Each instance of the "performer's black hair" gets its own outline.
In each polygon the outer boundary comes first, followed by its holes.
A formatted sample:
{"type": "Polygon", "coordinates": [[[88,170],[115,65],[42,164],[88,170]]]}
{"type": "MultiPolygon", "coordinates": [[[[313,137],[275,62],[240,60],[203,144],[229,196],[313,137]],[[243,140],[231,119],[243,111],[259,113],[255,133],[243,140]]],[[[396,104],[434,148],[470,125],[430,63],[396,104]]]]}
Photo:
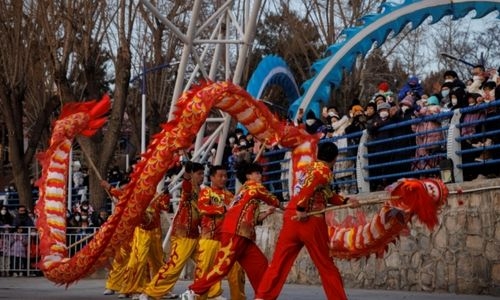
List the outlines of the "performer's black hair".
{"type": "Polygon", "coordinates": [[[262,173],[263,171],[263,167],[256,163],[250,163],[245,161],[241,161],[235,166],[236,170],[236,176],[238,180],[242,183],[243,183],[247,180],[246,175],[248,175],[254,172],[257,172],[262,173]]]}
{"type": "Polygon", "coordinates": [[[336,158],[338,154],[338,149],[334,142],[325,142],[324,143],[320,143],[318,146],[318,151],[317,158],[320,160],[327,162],[333,162],[336,158]]]}
{"type": "Polygon", "coordinates": [[[219,165],[213,165],[215,166],[211,166],[209,170],[209,176],[211,176],[215,175],[218,170],[225,170],[226,172],[227,168],[225,166],[219,165]]]}
{"type": "Polygon", "coordinates": [[[200,170],[204,170],[204,165],[200,163],[196,162],[188,161],[185,164],[184,169],[185,167],[185,172],[189,173],[196,172],[200,170]]]}

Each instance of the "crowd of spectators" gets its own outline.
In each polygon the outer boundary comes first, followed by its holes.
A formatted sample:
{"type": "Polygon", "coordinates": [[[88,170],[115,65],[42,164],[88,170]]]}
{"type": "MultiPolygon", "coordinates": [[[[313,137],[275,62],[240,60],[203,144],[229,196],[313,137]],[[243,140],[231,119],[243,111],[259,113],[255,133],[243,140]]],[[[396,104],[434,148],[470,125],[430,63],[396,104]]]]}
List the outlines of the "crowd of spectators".
{"type": "MultiPolygon", "coordinates": [[[[380,190],[392,182],[411,173],[425,177],[439,177],[439,163],[446,158],[446,130],[452,115],[443,113],[500,99],[500,77],[497,70],[486,70],[482,65],[472,67],[470,80],[462,81],[454,70],[448,70],[443,73],[442,79],[432,91],[425,90],[417,76],[411,76],[404,85],[392,91],[390,83],[383,80],[378,86],[378,91],[369,99],[355,100],[343,111],[333,105],[323,108],[319,117],[313,111],[299,112],[297,119],[298,126],[303,126],[308,133],[320,135],[320,139],[332,139],[341,150],[335,166],[335,183],[338,191],[347,194],[357,193],[356,172],[356,157],[362,133],[365,129],[368,134],[368,147],[370,191],[380,190]],[[378,178],[393,174],[385,179],[378,178]],[[403,163],[393,163],[399,161],[403,163]]],[[[238,127],[228,136],[222,162],[231,170],[236,163],[243,160],[252,161],[258,154],[265,167],[264,173],[270,174],[264,181],[273,181],[267,187],[272,191],[281,189],[282,185],[278,183],[281,177],[280,164],[267,164],[266,161],[279,161],[284,158],[284,153],[279,153],[278,148],[264,149],[265,155],[259,155],[261,144],[243,129],[238,127]],[[268,154],[277,153],[276,157],[268,154]]],[[[496,116],[500,111],[495,106],[488,109],[464,112],[459,120],[463,125],[460,129],[462,138],[480,133],[500,129],[498,122],[489,122],[466,124],[496,116]]],[[[466,152],[462,153],[462,163],[481,162],[494,158],[500,158],[500,150],[488,150],[484,151],[466,152]]],[[[469,149],[490,146],[499,142],[497,137],[465,139],[461,144],[462,151],[469,149]]],[[[479,167],[468,167],[464,172],[464,181],[482,177],[484,170],[479,167]]],[[[211,164],[217,149],[216,145],[207,156],[207,163],[211,164]]],[[[185,160],[193,159],[194,149],[186,155],[185,160]]],[[[491,172],[488,176],[496,176],[500,174],[491,172]]]]}
{"type": "MultiPolygon", "coordinates": [[[[413,76],[394,94],[390,89],[390,85],[387,81],[379,84],[377,93],[367,101],[354,100],[344,113],[334,106],[325,107],[319,117],[312,111],[298,116],[298,123],[302,124],[310,134],[320,134],[322,138],[347,137],[334,139],[339,148],[349,148],[344,155],[353,157],[357,151],[356,145],[359,145],[359,136],[348,137],[352,134],[366,129],[369,135],[369,166],[382,166],[369,168],[370,183],[370,190],[379,190],[391,183],[386,179],[376,179],[382,175],[433,170],[439,167],[440,161],[446,157],[445,141],[446,137],[445,128],[449,123],[451,117],[433,118],[435,115],[500,99],[500,78],[496,69],[487,71],[480,64],[471,69],[472,78],[464,83],[459,78],[455,71],[449,70],[444,73],[438,89],[433,91],[425,91],[418,77],[413,76]],[[407,121],[420,117],[420,122],[409,125],[407,121]],[[390,164],[395,161],[411,161],[410,163],[390,164]],[[402,124],[398,126],[389,126],[389,130],[382,129],[393,124],[402,124]],[[388,148],[387,141],[391,141],[388,148]],[[388,153],[377,155],[384,152],[388,153]]],[[[500,129],[497,121],[477,123],[461,126],[461,137],[472,136],[478,133],[500,129]]],[[[460,122],[466,124],[498,115],[499,111],[493,106],[486,109],[463,113],[460,122]]],[[[499,153],[490,150],[478,152],[465,152],[462,157],[463,163],[478,162],[500,157],[499,153]]],[[[335,167],[337,183],[355,176],[352,172],[340,171],[352,168],[355,161],[345,161],[341,154],[335,167]]],[[[498,143],[497,138],[490,136],[486,138],[477,138],[465,139],[461,144],[463,150],[487,146],[498,143]]],[[[464,170],[464,180],[471,180],[482,176],[480,168],[471,167],[464,170]]],[[[342,193],[353,193],[353,188],[344,186],[342,193]]],[[[438,176],[437,172],[425,173],[425,176],[438,176]]],[[[388,178],[393,182],[399,178],[388,178]]],[[[487,175],[494,176],[499,175],[493,173],[487,175]]]]}
{"type": "MultiPolygon", "coordinates": [[[[39,241],[35,226],[36,216],[32,210],[23,205],[13,204],[11,197],[17,197],[15,186],[10,185],[5,188],[3,197],[0,201],[0,276],[41,276],[36,266],[39,256],[39,241]]],[[[66,216],[67,220],[67,240],[68,246],[73,247],[72,252],[75,252],[84,247],[90,240],[96,229],[106,221],[110,213],[105,207],[95,210],[89,202],[88,195],[88,172],[77,161],[73,166],[72,182],[74,191],[71,208],[67,210],[66,216]]],[[[122,174],[118,168],[111,168],[107,178],[111,181],[119,181],[122,174]]]]}
{"type": "MultiPolygon", "coordinates": [[[[26,272],[28,263],[32,263],[36,260],[37,252],[35,248],[28,251],[29,244],[28,241],[31,237],[30,233],[34,233],[36,239],[36,231],[34,227],[35,221],[35,217],[32,211],[21,205],[15,210],[9,210],[7,206],[0,204],[0,276],[16,276],[41,275],[35,272],[29,274],[26,272]]],[[[33,263],[31,266],[34,267],[33,263]]]]}

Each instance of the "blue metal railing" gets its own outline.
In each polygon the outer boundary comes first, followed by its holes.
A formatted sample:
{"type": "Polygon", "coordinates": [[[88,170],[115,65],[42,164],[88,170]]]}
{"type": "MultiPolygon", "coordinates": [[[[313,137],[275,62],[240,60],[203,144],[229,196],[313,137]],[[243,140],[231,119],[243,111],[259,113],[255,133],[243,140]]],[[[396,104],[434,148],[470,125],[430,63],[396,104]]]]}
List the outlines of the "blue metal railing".
{"type": "MultiPolygon", "coordinates": [[[[438,128],[421,132],[413,132],[391,137],[387,139],[372,140],[366,130],[349,134],[334,137],[328,140],[338,143],[342,139],[347,139],[347,146],[339,146],[339,157],[337,161],[337,166],[343,164],[348,167],[333,169],[336,179],[332,184],[337,190],[367,192],[375,190],[373,182],[380,182],[388,184],[404,177],[416,177],[439,176],[440,170],[438,162],[445,159],[450,159],[453,163],[453,168],[455,183],[473,179],[471,176],[476,176],[477,170],[484,166],[482,170],[489,169],[496,165],[500,166],[500,155],[495,155],[489,159],[480,161],[466,159],[471,156],[478,156],[485,151],[500,152],[500,143],[467,148],[461,147],[468,139],[483,140],[488,138],[495,139],[500,136],[500,127],[491,126],[498,123],[500,119],[500,113],[488,115],[485,119],[468,122],[463,121],[463,115],[480,111],[487,111],[500,106],[500,101],[494,101],[489,103],[433,115],[415,118],[379,128],[380,132],[397,129],[403,126],[415,126],[423,122],[440,122],[444,124],[438,128]],[[404,145],[396,148],[397,143],[407,140],[415,140],[422,135],[442,133],[443,139],[418,145],[404,145]],[[464,137],[460,135],[461,129],[468,126],[472,126],[482,129],[475,133],[464,137]],[[430,148],[434,149],[427,155],[416,158],[415,152],[422,148],[430,148]],[[433,162],[430,166],[424,169],[419,169],[412,166],[426,163],[428,160],[433,162]],[[369,161],[391,154],[391,160],[370,162],[369,161]],[[375,152],[370,151],[373,146],[385,146],[382,150],[375,152]],[[359,145],[351,143],[360,139],[359,145]]],[[[289,190],[290,154],[288,149],[284,148],[279,150],[266,151],[262,154],[264,171],[264,183],[272,192],[287,194],[289,190]]],[[[233,192],[236,184],[234,170],[229,170],[229,177],[228,186],[233,192]]],[[[19,203],[17,193],[9,193],[9,199],[6,204],[12,207],[19,203]]],[[[73,189],[72,200],[76,203],[81,196],[77,194],[78,189],[73,189]]],[[[0,192],[1,199],[6,192],[0,192]]],[[[499,172],[500,168],[495,168],[494,172],[499,172]]]]}
{"type": "MultiPolygon", "coordinates": [[[[414,126],[424,122],[435,122],[442,123],[441,127],[421,132],[417,132],[391,137],[387,139],[371,140],[367,131],[359,132],[335,137],[329,140],[336,142],[342,139],[352,140],[358,138],[362,139],[358,145],[353,145],[348,143],[347,147],[339,147],[339,158],[337,163],[348,162],[357,167],[350,167],[340,170],[334,170],[335,177],[342,177],[342,173],[355,173],[354,178],[336,181],[332,184],[338,189],[345,185],[356,184],[357,190],[364,192],[373,191],[374,187],[369,184],[374,181],[382,181],[388,184],[404,177],[424,177],[440,175],[439,161],[452,158],[455,174],[455,182],[464,181],[463,172],[481,166],[491,166],[496,164],[500,165],[500,158],[494,157],[485,161],[462,162],[462,156],[471,153],[478,155],[484,151],[500,150],[500,145],[496,144],[470,149],[462,149],[461,142],[470,138],[478,139],[495,138],[499,136],[500,129],[482,130],[472,135],[465,137],[460,136],[460,128],[468,126],[484,127],[500,120],[500,114],[489,115],[483,120],[465,122],[461,120],[464,114],[500,107],[500,101],[494,101],[487,104],[483,104],[472,107],[466,107],[459,110],[443,112],[438,114],[415,118],[386,126],[379,129],[381,131],[386,131],[404,126],[414,126]],[[416,139],[422,135],[442,133],[443,139],[418,145],[404,146],[398,148],[394,146],[398,142],[410,139],[416,139]],[[386,155],[393,155],[395,154],[406,154],[407,156],[400,159],[393,159],[383,162],[370,164],[369,160],[386,155]],[[433,161],[432,166],[424,169],[418,169],[412,166],[421,162],[433,161]],[[418,157],[413,153],[422,148],[434,149],[427,155],[418,157]],[[377,146],[387,146],[382,150],[375,153],[368,151],[368,147],[377,146]],[[391,172],[391,168],[398,169],[398,167],[407,171],[391,172]],[[380,171],[375,175],[371,175],[375,169],[380,171]],[[356,151],[356,156],[353,155],[352,151],[356,151]],[[408,156],[411,151],[413,155],[408,156]]],[[[272,171],[286,175],[289,171],[283,160],[269,162],[265,165],[281,164],[279,171],[272,171]]],[[[274,152],[268,152],[263,155],[271,156],[274,152]]],[[[266,183],[274,183],[274,180],[266,183]]]]}

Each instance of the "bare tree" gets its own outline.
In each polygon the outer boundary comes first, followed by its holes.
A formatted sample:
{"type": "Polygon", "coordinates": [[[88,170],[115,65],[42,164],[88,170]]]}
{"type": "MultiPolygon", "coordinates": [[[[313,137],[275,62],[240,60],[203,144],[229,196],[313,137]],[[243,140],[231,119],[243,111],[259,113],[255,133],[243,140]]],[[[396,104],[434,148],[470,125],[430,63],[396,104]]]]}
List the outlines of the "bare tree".
{"type": "Polygon", "coordinates": [[[33,204],[29,177],[35,175],[31,166],[40,141],[48,126],[51,114],[58,107],[58,102],[51,94],[52,79],[46,77],[45,68],[44,42],[42,38],[43,30],[33,18],[38,6],[33,2],[27,3],[22,1],[4,2],[0,4],[0,18],[1,22],[0,39],[0,104],[1,115],[8,132],[8,153],[13,175],[13,182],[17,189],[21,203],[31,208],[33,204]]]}
{"type": "MultiPolygon", "coordinates": [[[[136,107],[140,107],[142,77],[146,71],[145,91],[147,100],[147,128],[150,136],[159,131],[161,123],[166,122],[173,92],[177,70],[176,58],[180,56],[182,49],[182,42],[161,22],[143,6],[139,6],[140,18],[139,23],[143,26],[138,30],[136,39],[132,43],[135,56],[142,59],[137,66],[133,65],[136,75],[134,83],[135,88],[131,89],[130,99],[127,104],[127,113],[134,127],[132,140],[139,145],[140,135],[141,117],[136,107]]],[[[187,28],[192,1],[177,1],[159,1],[158,6],[162,8],[167,19],[180,28],[187,28]]]]}
{"type": "Polygon", "coordinates": [[[483,64],[487,68],[497,68],[500,63],[498,58],[500,54],[500,42],[496,39],[491,37],[498,34],[498,27],[496,21],[486,26],[487,22],[483,22],[480,30],[475,30],[473,22],[467,19],[461,22],[457,22],[448,17],[429,29],[433,48],[435,48],[437,53],[445,53],[457,59],[451,59],[446,56],[440,56],[436,57],[438,69],[443,70],[451,69],[456,71],[462,79],[466,79],[470,77],[470,65],[483,64]]]}
{"type": "MultiPolygon", "coordinates": [[[[88,165],[96,165],[100,175],[104,173],[114,154],[115,145],[119,135],[129,86],[131,57],[129,43],[135,16],[136,5],[129,6],[128,1],[121,1],[115,6],[109,6],[104,1],[46,1],[24,2],[15,1],[10,4],[2,3],[1,15],[3,28],[1,36],[4,47],[0,51],[3,64],[1,93],[2,113],[11,134],[9,138],[10,156],[15,182],[19,190],[21,203],[31,206],[31,195],[29,185],[29,166],[43,129],[48,127],[49,119],[57,106],[66,102],[98,98],[107,91],[106,72],[106,64],[112,57],[113,69],[115,71],[113,105],[106,131],[90,139],[78,138],[79,144],[86,156],[88,165]],[[27,127],[32,129],[28,134],[30,138],[27,151],[23,152],[23,120],[30,122],[27,127]],[[117,40],[109,43],[107,49],[103,45],[112,24],[116,24],[117,40]],[[27,105],[27,100],[35,100],[35,104],[27,105]]],[[[99,186],[98,177],[92,175],[90,185],[93,204],[99,207],[104,206],[104,193],[99,186]]]]}
{"type": "MultiPolygon", "coordinates": [[[[89,147],[91,152],[89,159],[95,160],[98,167],[98,171],[101,175],[105,173],[114,156],[118,139],[120,137],[124,114],[129,90],[130,75],[132,57],[130,47],[130,43],[137,12],[137,6],[132,2],[121,0],[116,6],[109,10],[103,10],[110,13],[110,17],[116,14],[115,30],[108,30],[107,26],[103,27],[102,35],[109,37],[110,32],[116,32],[116,43],[110,43],[108,46],[111,50],[113,54],[111,56],[115,72],[115,78],[114,82],[115,86],[113,97],[113,104],[106,131],[102,140],[93,140],[85,139],[87,144],[83,147],[89,147]]],[[[104,191],[100,188],[98,176],[90,177],[90,192],[93,196],[93,203],[98,207],[104,206],[104,191]]],[[[102,21],[106,24],[115,19],[105,18],[102,21]]]]}

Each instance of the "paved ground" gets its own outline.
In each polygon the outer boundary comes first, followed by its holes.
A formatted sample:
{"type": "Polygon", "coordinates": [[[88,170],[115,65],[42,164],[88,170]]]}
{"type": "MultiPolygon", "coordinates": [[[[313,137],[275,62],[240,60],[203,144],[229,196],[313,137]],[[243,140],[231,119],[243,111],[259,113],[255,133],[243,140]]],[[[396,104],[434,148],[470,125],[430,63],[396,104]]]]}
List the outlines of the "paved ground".
{"type": "MultiPolygon", "coordinates": [[[[116,295],[108,296],[102,295],[104,283],[104,279],[85,279],[67,288],[55,285],[44,278],[40,277],[32,278],[20,277],[16,278],[2,277],[0,280],[0,299],[42,299],[59,300],[66,299],[70,300],[91,299],[102,299],[111,300],[118,299],[116,295]]],[[[499,299],[498,297],[473,295],[462,295],[438,293],[431,293],[373,290],[347,289],[347,293],[350,300],[415,300],[419,299],[432,300],[488,300],[499,299]]],[[[286,285],[283,290],[279,299],[290,300],[309,299],[307,300],[325,299],[323,292],[320,286],[295,285],[286,285]]],[[[175,288],[175,292],[179,293],[183,292],[190,281],[179,281],[175,288]]],[[[247,283],[247,297],[252,300],[253,292],[251,288],[247,283]]],[[[225,287],[227,291],[227,285],[225,287]]]]}

